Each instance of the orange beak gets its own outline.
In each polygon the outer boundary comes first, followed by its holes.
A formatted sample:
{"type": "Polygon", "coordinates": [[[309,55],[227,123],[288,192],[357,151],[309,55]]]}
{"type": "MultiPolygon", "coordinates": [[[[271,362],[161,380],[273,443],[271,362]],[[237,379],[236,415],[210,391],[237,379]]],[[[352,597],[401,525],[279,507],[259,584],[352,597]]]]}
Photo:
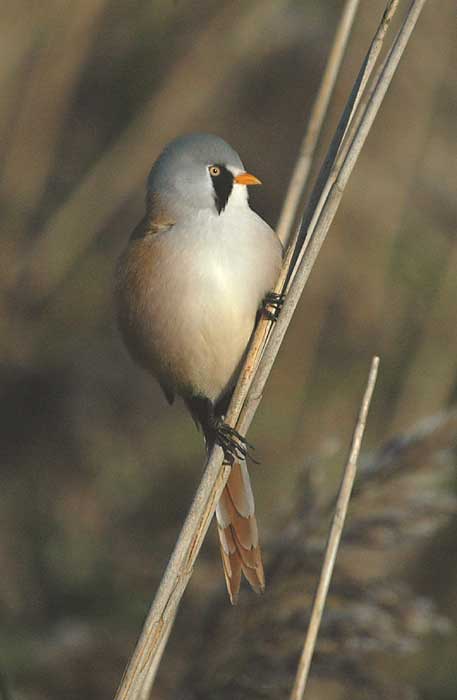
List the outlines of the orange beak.
{"type": "Polygon", "coordinates": [[[245,172],[240,174],[234,178],[234,182],[238,184],[245,185],[258,185],[262,184],[260,180],[252,174],[247,172],[245,172]]]}

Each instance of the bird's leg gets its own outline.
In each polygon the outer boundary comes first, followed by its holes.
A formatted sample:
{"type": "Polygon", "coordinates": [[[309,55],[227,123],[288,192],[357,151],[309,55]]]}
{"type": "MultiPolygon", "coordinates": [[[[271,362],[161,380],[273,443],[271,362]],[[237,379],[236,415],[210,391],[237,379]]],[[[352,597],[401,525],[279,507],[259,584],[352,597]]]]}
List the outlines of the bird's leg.
{"type": "Polygon", "coordinates": [[[215,444],[218,444],[222,449],[224,453],[224,461],[229,464],[233,464],[234,460],[242,460],[248,458],[254,461],[247,451],[255,448],[236,429],[228,425],[223,419],[229,405],[231,394],[228,394],[215,405],[212,401],[205,397],[201,396],[193,396],[185,399],[187,405],[197,424],[201,426],[204,432],[208,453],[215,444]]]}
{"type": "Polygon", "coordinates": [[[263,300],[262,305],[262,313],[264,317],[273,322],[277,321],[280,311],[284,303],[285,299],[285,294],[283,293],[279,294],[272,291],[267,293],[263,300]]]}
{"type": "Polygon", "coordinates": [[[236,459],[246,459],[248,456],[248,448],[253,449],[253,446],[236,429],[224,422],[223,418],[215,416],[213,411],[213,416],[210,416],[209,432],[211,436],[213,444],[216,443],[221,447],[224,453],[224,461],[229,464],[233,464],[236,459]]]}

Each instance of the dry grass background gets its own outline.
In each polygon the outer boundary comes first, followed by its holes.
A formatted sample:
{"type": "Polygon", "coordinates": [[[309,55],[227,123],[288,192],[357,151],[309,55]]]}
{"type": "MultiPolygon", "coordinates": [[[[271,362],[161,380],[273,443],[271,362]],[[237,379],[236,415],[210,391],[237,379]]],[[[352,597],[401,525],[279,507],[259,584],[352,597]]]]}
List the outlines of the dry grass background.
{"type": "MultiPolygon", "coordinates": [[[[168,408],[155,384],[129,363],[116,334],[112,311],[112,273],[117,255],[142,212],[143,178],[162,145],[178,133],[197,129],[219,133],[237,148],[247,165],[265,184],[252,198],[255,207],[272,225],[277,219],[308,111],[343,3],[281,0],[223,2],[135,1],[10,2],[3,10],[0,46],[1,253],[0,298],[1,446],[0,533],[0,663],[19,699],[111,697],[197,479],[203,451],[200,438],[182,407],[168,408]]],[[[265,532],[281,522],[295,500],[297,480],[314,455],[320,458],[312,480],[323,493],[331,489],[349,437],[369,359],[375,352],[382,355],[382,369],[365,440],[372,448],[426,416],[453,405],[457,393],[456,84],[455,6],[451,0],[428,4],[358,164],[342,206],[290,330],[251,434],[263,464],[253,470],[260,521],[265,532]]],[[[438,596],[445,613],[457,619],[455,546],[456,524],[451,521],[415,578],[438,596]]],[[[363,3],[325,138],[329,136],[385,3],[363,3]]],[[[209,593],[223,586],[214,544],[205,548],[188,594],[181,629],[197,615],[209,593]]],[[[455,676],[446,670],[456,646],[448,643],[426,673],[429,698],[455,697],[455,676]]],[[[167,674],[181,654],[174,639],[167,674]]]]}

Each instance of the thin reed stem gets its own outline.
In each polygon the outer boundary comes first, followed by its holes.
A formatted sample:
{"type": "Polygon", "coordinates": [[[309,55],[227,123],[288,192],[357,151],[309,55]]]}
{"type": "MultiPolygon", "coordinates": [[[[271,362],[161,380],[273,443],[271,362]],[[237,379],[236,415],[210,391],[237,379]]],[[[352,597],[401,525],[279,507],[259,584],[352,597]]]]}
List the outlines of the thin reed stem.
{"type": "Polygon", "coordinates": [[[320,86],[312,107],[308,124],[302,141],[276,229],[277,234],[284,246],[288,243],[292,232],[300,217],[300,210],[304,205],[304,198],[307,188],[312,164],[324,121],[342,63],[360,0],[346,0],[323,75],[320,86]]]}
{"type": "Polygon", "coordinates": [[[390,0],[387,5],[350,94],[323,164],[312,192],[309,203],[299,230],[296,235],[297,245],[292,251],[288,251],[288,256],[295,261],[291,268],[291,277],[295,274],[297,266],[305,252],[329,193],[343,162],[342,147],[344,139],[348,134],[347,144],[351,142],[348,131],[374,69],[382,49],[389,26],[399,6],[399,0],[390,0]]]}
{"type": "Polygon", "coordinates": [[[375,356],[372,361],[366,387],[355,426],[348,458],[345,466],[330,530],[326,546],[322,568],[311,610],[310,620],[291,695],[291,700],[302,700],[306,687],[312,658],[332,576],[354,482],[356,475],[358,458],[365,429],[368,412],[376,382],[379,365],[379,358],[375,356]]]}
{"type": "MultiPolygon", "coordinates": [[[[332,176],[333,182],[305,251],[296,267],[296,271],[279,317],[273,329],[251,386],[251,396],[261,396],[267,379],[305,285],[308,280],[331,224],[338,209],[344,190],[379,109],[420,14],[427,0],[413,0],[402,26],[397,36],[374,89],[361,118],[359,126],[348,149],[346,157],[340,167],[332,176]]],[[[247,401],[236,427],[242,432],[248,429],[253,417],[253,411],[247,401]]],[[[306,226],[304,220],[302,230],[306,226]]]]}

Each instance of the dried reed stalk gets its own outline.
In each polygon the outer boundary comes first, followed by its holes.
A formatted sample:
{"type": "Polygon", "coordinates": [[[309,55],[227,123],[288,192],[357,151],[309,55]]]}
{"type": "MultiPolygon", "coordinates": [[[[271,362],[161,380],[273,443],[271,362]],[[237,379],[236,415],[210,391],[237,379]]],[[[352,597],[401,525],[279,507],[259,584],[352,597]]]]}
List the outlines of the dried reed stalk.
{"type": "Polygon", "coordinates": [[[277,234],[284,246],[288,243],[292,229],[297,223],[304,206],[304,197],[308,186],[311,167],[315,154],[324,121],[342,63],[360,0],[346,0],[322,78],[320,86],[312,107],[308,124],[301,145],[281,211],[276,230],[277,234]]]}
{"type": "MultiPolygon", "coordinates": [[[[260,399],[265,383],[302,291],[312,269],[338,207],[345,187],[422,9],[426,0],[413,0],[402,27],[396,38],[385,65],[362,116],[357,130],[349,146],[341,168],[336,171],[330,167],[333,183],[317,217],[310,242],[299,264],[281,313],[256,371],[258,361],[263,344],[259,344],[256,357],[250,352],[228,411],[227,421],[242,432],[247,431],[260,399]],[[238,419],[243,406],[243,413],[238,419]]],[[[141,635],[116,695],[116,700],[139,700],[151,665],[157,668],[164,646],[163,639],[169,630],[169,621],[176,613],[180,600],[190,578],[194,564],[230,470],[229,466],[222,464],[222,450],[216,446],[209,457],[205,471],[146,620],[141,635]]],[[[268,333],[269,324],[262,322],[255,338],[268,333]]],[[[387,10],[396,7],[397,3],[389,2],[387,10]]],[[[388,28],[384,17],[380,24],[388,28]]],[[[313,220],[312,212],[305,219],[313,220]]]]}
{"type": "MultiPolygon", "coordinates": [[[[320,197],[317,206],[322,208],[314,225],[314,214],[306,215],[301,230],[301,238],[305,237],[305,250],[300,254],[281,314],[273,329],[267,346],[261,359],[250,390],[252,396],[257,397],[261,395],[272,366],[304,287],[309,277],[337,210],[349,178],[389,86],[402,55],[426,0],[413,0],[401,28],[398,33],[361,117],[359,125],[345,153],[345,157],[341,164],[338,161],[329,174],[334,183],[328,189],[328,194],[323,205],[320,197]],[[305,228],[308,220],[310,224],[305,228]]],[[[246,401],[237,428],[243,432],[249,428],[255,408],[246,401]]]]}
{"type": "Polygon", "coordinates": [[[324,556],[320,577],[313,602],[309,624],[291,695],[291,700],[302,700],[305,690],[312,658],[332,576],[337,553],[357,470],[357,464],[369,409],[377,377],[379,362],[379,358],[375,356],[372,361],[367,382],[358,417],[354,430],[348,458],[343,474],[324,556]]]}
{"type": "MultiPolygon", "coordinates": [[[[349,145],[353,141],[354,135],[359,126],[364,110],[358,108],[363,104],[362,98],[366,90],[365,104],[370,100],[373,89],[377,84],[377,80],[373,81],[371,91],[366,89],[383,46],[384,40],[391,21],[398,8],[399,0],[390,0],[376,31],[351,92],[336,130],[324,162],[311,195],[310,202],[301,225],[296,232],[287,252],[286,259],[298,255],[298,263],[305,253],[326,200],[340,170],[348,151],[349,145]]],[[[297,268],[296,264],[291,271],[292,278],[297,268]]]]}

